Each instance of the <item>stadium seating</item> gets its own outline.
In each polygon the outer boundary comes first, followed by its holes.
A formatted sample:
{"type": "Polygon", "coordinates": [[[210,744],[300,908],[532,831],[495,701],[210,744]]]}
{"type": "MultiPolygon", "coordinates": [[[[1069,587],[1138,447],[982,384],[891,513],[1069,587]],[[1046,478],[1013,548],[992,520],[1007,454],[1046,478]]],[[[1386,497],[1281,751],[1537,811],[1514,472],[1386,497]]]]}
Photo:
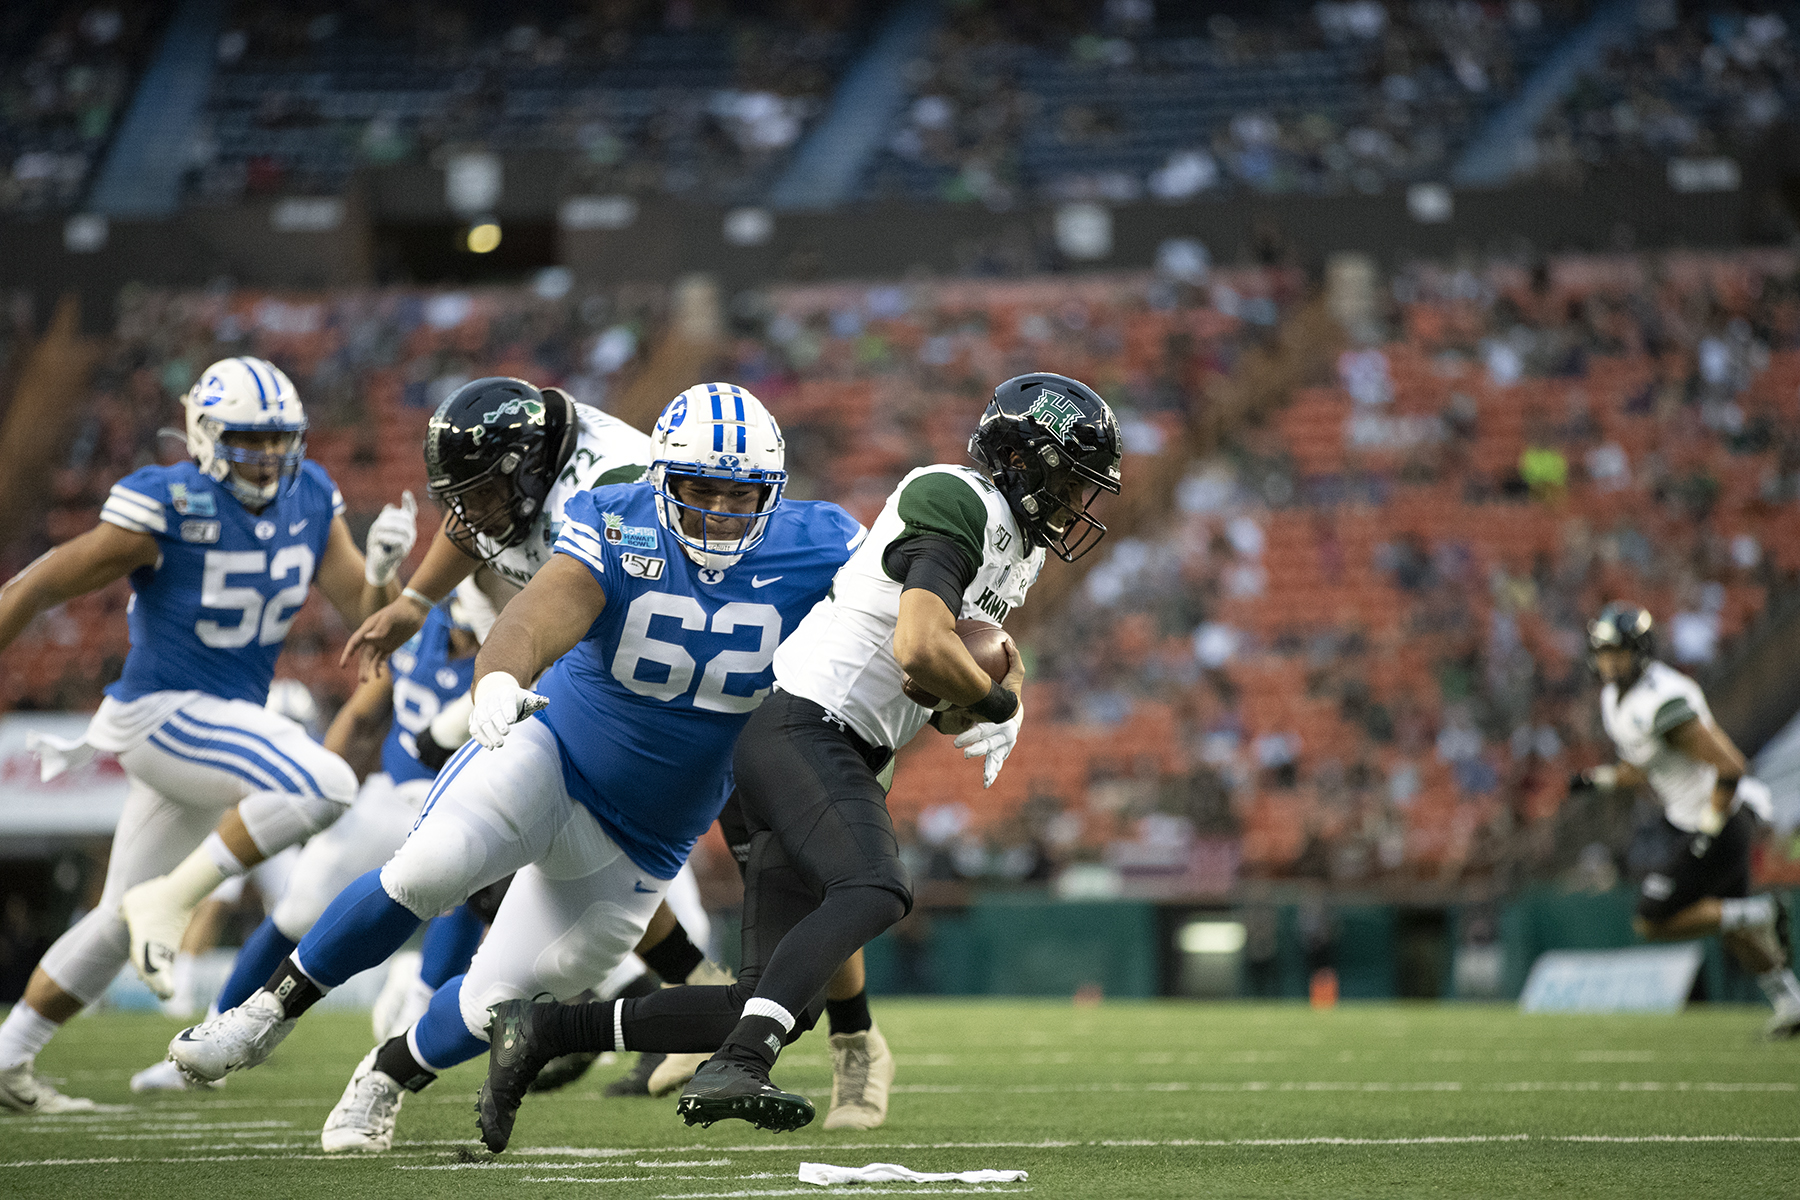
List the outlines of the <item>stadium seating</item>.
{"type": "MultiPolygon", "coordinates": [[[[1799,568],[1800,297],[1793,254],[1783,252],[1556,259],[1539,268],[1415,266],[1395,276],[1385,335],[1323,360],[1336,379],[1296,387],[1263,420],[1238,420],[1136,527],[1116,532],[1079,569],[1050,564],[1043,588],[1065,571],[1081,583],[1049,616],[1022,610],[1035,672],[1024,739],[993,790],[942,738],[928,734],[903,756],[892,803],[927,872],[1015,874],[1021,847],[1056,863],[1107,851],[1134,863],[1189,853],[1168,831],[1192,827],[1196,857],[1227,839],[1242,874],[1450,882],[1537,869],[1571,769],[1602,759],[1582,623],[1608,597],[1633,596],[1658,614],[1666,658],[1700,671],[1799,568]]],[[[1217,271],[1200,287],[1134,274],[775,288],[748,305],[717,371],[756,390],[785,425],[796,496],[834,498],[868,522],[900,474],[926,461],[960,461],[970,422],[994,381],[1027,369],[1060,369],[1092,382],[1118,406],[1127,439],[1127,488],[1219,422],[1220,389],[1308,300],[1293,271],[1217,271]]],[[[233,292],[128,295],[42,534],[11,549],[7,567],[90,526],[110,482],[144,460],[197,366],[225,352],[263,353],[292,371],[314,415],[309,451],[340,482],[356,530],[404,486],[424,492],[418,448],[427,412],[459,380],[489,372],[516,372],[605,404],[640,361],[599,350],[653,340],[668,303],[654,288],[545,300],[524,290],[356,291],[310,296],[233,292]]],[[[122,584],[44,618],[11,653],[4,703],[83,708],[125,651],[122,584]]],[[[298,621],[280,669],[341,700],[352,680],[336,667],[337,620],[316,599],[298,621]]]]}

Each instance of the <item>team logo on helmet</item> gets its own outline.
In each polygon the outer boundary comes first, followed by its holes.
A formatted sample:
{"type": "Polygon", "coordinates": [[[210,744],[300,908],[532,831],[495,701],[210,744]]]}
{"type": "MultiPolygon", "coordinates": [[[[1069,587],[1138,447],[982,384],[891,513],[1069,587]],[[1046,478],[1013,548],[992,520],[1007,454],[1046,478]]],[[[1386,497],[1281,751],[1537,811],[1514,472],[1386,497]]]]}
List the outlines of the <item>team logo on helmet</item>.
{"type": "Polygon", "coordinates": [[[1025,419],[1032,420],[1041,425],[1060,441],[1066,438],[1077,420],[1083,415],[1079,404],[1063,395],[1045,387],[1024,415],[1025,419]]]}

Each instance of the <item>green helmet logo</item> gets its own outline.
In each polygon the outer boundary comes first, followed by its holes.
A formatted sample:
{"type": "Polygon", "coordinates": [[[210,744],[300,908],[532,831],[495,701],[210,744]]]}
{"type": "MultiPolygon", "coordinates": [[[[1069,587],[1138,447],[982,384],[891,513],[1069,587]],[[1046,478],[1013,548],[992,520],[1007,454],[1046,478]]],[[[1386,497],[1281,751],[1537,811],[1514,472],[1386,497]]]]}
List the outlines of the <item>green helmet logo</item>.
{"type": "Polygon", "coordinates": [[[1060,441],[1065,440],[1074,424],[1083,415],[1079,404],[1063,395],[1045,387],[1024,415],[1025,419],[1034,421],[1042,426],[1060,441]]]}

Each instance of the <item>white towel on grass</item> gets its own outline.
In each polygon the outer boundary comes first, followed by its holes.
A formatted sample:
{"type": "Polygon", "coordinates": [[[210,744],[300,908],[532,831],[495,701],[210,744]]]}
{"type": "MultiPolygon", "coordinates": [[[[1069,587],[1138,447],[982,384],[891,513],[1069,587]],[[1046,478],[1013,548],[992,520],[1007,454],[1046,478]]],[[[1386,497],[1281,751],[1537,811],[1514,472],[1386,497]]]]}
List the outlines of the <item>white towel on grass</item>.
{"type": "Polygon", "coordinates": [[[897,1164],[871,1163],[861,1167],[842,1167],[828,1164],[801,1162],[797,1176],[801,1182],[819,1185],[894,1182],[950,1182],[983,1183],[1025,1181],[1029,1174],[1023,1170],[982,1169],[958,1172],[918,1172],[897,1164]]]}

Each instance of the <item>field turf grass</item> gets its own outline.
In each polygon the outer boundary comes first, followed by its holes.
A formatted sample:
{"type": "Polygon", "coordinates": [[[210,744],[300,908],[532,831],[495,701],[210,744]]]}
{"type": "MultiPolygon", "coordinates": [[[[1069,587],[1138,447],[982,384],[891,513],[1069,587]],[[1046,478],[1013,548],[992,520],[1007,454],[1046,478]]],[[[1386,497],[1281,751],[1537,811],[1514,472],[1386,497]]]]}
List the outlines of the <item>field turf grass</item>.
{"type": "MultiPolygon", "coordinates": [[[[563,1092],[527,1099],[509,1151],[495,1158],[478,1149],[471,1103],[486,1062],[465,1064],[405,1103],[395,1153],[377,1158],[322,1157],[316,1137],[323,1118],[371,1040],[365,1017],[328,1011],[311,1015],[265,1067],[234,1077],[221,1092],[132,1097],[129,1072],[156,1059],[179,1023],[148,1015],[106,1014],[77,1020],[40,1058],[40,1069],[106,1106],[99,1113],[44,1118],[0,1114],[0,1197],[316,1198],[655,1197],[691,1199],[826,1194],[795,1179],[799,1162],[898,1162],[917,1170],[1028,1169],[1028,1182],[996,1185],[891,1184],[829,1190],[866,1195],[1004,1193],[1049,1197],[1311,1196],[1405,1195],[1763,1197],[1800,1194],[1800,1045],[1759,1043],[1761,1010],[1713,1005],[1671,1018],[1526,1017],[1505,1006],[1351,1004],[1323,1013],[1299,1006],[1117,1003],[1089,1009],[1047,1002],[878,1000],[875,1011],[899,1058],[899,1075],[888,1124],[877,1132],[768,1135],[737,1121],[691,1130],[675,1118],[672,1100],[604,1099],[600,1089],[628,1064],[601,1066],[563,1092]]],[[[830,1077],[823,1036],[813,1034],[785,1054],[775,1079],[826,1104],[830,1077]]]]}

